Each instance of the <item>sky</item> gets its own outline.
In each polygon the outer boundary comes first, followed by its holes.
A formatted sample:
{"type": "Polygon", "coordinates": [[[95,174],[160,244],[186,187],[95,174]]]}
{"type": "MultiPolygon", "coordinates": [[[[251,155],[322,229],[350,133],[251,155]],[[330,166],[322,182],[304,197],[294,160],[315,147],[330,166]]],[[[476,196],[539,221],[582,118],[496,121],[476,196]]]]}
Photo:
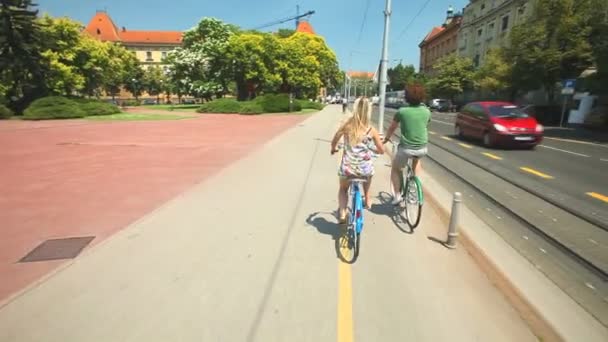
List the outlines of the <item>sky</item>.
{"type": "MultiPolygon", "coordinates": [[[[296,15],[296,6],[300,5],[300,12],[315,10],[309,21],[317,33],[324,37],[327,43],[336,53],[341,69],[374,72],[378,66],[381,54],[384,19],[385,0],[183,0],[37,0],[40,12],[56,16],[67,16],[86,24],[97,10],[106,10],[117,26],[135,30],[186,30],[194,26],[204,17],[214,17],[247,29],[258,27],[271,22],[296,15]]],[[[419,63],[419,44],[433,26],[439,26],[444,22],[447,9],[451,4],[457,12],[462,10],[469,0],[394,0],[392,6],[392,13],[389,33],[389,67],[399,63],[412,64],[418,69],[419,63]]],[[[296,22],[292,21],[263,30],[275,31],[281,28],[294,28],[296,22]]]]}

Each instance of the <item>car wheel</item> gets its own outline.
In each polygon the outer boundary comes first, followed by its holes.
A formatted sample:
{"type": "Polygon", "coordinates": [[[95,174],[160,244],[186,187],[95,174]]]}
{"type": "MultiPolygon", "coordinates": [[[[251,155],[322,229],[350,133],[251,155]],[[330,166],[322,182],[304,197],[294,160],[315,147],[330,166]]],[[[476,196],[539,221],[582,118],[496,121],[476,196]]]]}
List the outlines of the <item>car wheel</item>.
{"type": "Polygon", "coordinates": [[[491,137],[489,133],[487,132],[485,132],[483,138],[483,144],[487,147],[491,147],[492,145],[491,137]]]}
{"type": "Polygon", "coordinates": [[[461,126],[455,125],[455,135],[459,137],[459,138],[463,138],[464,136],[460,127],[461,126]]]}

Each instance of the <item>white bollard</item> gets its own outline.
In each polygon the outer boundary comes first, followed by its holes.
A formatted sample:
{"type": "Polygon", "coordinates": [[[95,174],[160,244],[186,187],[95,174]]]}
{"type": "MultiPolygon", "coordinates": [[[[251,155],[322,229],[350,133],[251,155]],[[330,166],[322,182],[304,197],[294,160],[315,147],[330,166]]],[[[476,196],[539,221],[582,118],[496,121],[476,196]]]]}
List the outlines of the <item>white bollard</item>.
{"type": "Polygon", "coordinates": [[[459,219],[460,209],[460,204],[462,201],[462,196],[460,192],[455,192],[453,197],[453,201],[450,219],[448,232],[448,236],[446,244],[446,248],[455,249],[456,247],[456,241],[458,236],[457,227],[459,219]]]}

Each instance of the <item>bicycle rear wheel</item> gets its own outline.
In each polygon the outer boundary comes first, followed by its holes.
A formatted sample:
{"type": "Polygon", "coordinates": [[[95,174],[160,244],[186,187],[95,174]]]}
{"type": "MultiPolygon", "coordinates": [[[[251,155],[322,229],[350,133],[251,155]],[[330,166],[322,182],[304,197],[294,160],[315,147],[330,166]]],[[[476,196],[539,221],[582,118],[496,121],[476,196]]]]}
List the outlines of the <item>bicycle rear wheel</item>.
{"type": "Polygon", "coordinates": [[[422,206],[423,202],[422,193],[422,186],[420,181],[417,176],[413,176],[408,179],[406,186],[404,195],[405,207],[407,222],[411,229],[415,229],[419,224],[421,218],[422,212],[422,206]]]}
{"type": "Polygon", "coordinates": [[[340,259],[347,263],[354,263],[358,257],[359,251],[359,242],[360,234],[357,233],[357,200],[356,195],[352,188],[349,191],[349,199],[348,208],[346,229],[342,232],[336,241],[340,259]]]}

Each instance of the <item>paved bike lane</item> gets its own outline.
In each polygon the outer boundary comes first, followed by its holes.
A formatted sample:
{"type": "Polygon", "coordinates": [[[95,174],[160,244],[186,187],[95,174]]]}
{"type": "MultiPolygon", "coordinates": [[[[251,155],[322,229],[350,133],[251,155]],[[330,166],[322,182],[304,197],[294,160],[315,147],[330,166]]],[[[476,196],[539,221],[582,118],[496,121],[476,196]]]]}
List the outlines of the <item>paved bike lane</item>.
{"type": "MultiPolygon", "coordinates": [[[[341,116],[337,106],[330,106],[239,161],[91,249],[42,283],[0,309],[0,341],[7,341],[245,341],[426,341],[451,340],[532,341],[536,338],[464,250],[448,251],[427,237],[442,237],[446,231],[437,214],[428,205],[416,234],[408,234],[396,228],[389,217],[384,192],[375,198],[372,212],[367,212],[359,260],[353,265],[344,264],[338,259],[334,241],[340,231],[333,214],[336,207],[336,158],[329,155],[329,140],[341,116]]],[[[380,158],[372,190],[375,194],[388,189],[388,169],[380,158]]]]}

